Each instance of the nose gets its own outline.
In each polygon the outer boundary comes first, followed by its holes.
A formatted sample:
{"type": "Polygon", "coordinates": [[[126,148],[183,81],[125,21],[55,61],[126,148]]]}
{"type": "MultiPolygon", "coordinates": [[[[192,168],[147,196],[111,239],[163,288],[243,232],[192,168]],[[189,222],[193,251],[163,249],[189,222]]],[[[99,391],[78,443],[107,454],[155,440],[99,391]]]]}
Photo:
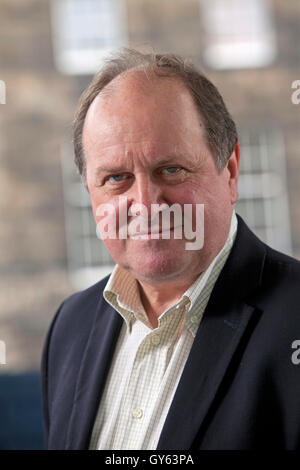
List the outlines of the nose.
{"type": "Polygon", "coordinates": [[[166,202],[164,199],[164,189],[161,183],[154,181],[151,175],[145,174],[137,174],[134,183],[131,187],[128,195],[129,203],[132,204],[140,204],[144,206],[150,214],[152,204],[161,204],[166,202]]]}

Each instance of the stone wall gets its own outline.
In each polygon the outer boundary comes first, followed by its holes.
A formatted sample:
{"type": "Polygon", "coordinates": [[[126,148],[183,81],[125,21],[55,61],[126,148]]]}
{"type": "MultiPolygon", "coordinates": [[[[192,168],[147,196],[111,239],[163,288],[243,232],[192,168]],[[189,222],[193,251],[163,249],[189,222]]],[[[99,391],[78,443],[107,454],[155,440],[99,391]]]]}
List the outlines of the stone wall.
{"type": "MultiPolygon", "coordinates": [[[[49,6],[48,0],[2,0],[0,4],[0,79],[5,81],[7,88],[6,105],[0,105],[0,198],[1,215],[0,224],[1,279],[0,302],[0,338],[6,342],[7,363],[0,371],[21,370],[39,367],[42,344],[51,319],[63,299],[74,291],[67,274],[67,256],[64,227],[63,193],[60,157],[61,143],[71,138],[70,130],[77,99],[91,77],[74,78],[61,75],[55,68],[52,51],[49,6]]],[[[300,60],[299,37],[300,9],[298,0],[273,1],[278,46],[278,58],[269,68],[220,72],[205,68],[201,58],[204,45],[198,2],[194,0],[128,0],[128,13],[130,45],[142,48],[152,48],[156,51],[173,51],[193,58],[217,85],[237,123],[263,123],[271,119],[279,123],[285,138],[287,172],[294,256],[300,259],[300,166],[299,149],[300,107],[291,103],[291,82],[300,78],[300,60]]]]}

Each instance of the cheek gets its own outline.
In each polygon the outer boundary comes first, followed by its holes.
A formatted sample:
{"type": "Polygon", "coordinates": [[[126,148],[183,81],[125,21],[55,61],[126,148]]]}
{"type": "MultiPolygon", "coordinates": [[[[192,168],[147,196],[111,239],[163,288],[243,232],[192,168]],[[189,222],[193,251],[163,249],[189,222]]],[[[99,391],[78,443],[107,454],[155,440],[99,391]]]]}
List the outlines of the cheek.
{"type": "Polygon", "coordinates": [[[103,241],[107,249],[113,258],[120,253],[124,252],[124,241],[122,240],[115,240],[107,239],[103,241]]]}
{"type": "Polygon", "coordinates": [[[192,204],[193,206],[196,204],[204,204],[210,205],[210,202],[214,199],[215,195],[214,191],[213,191],[212,187],[207,187],[200,183],[196,184],[191,184],[177,191],[173,199],[173,202],[178,202],[182,207],[186,204],[192,204]]]}
{"type": "Polygon", "coordinates": [[[199,228],[203,223],[205,233],[214,233],[219,224],[224,225],[229,217],[232,209],[231,198],[231,192],[228,183],[222,178],[214,178],[202,184],[194,185],[182,195],[181,204],[193,204],[193,223],[192,221],[193,230],[199,230],[199,228]],[[199,206],[196,210],[196,204],[205,206],[199,206]]]}
{"type": "MultiPolygon", "coordinates": [[[[91,203],[93,215],[95,222],[98,223],[103,217],[105,207],[110,208],[110,212],[112,212],[112,210],[113,204],[108,200],[103,197],[103,195],[100,195],[94,192],[95,193],[91,192],[93,193],[90,193],[91,203]]],[[[108,214],[108,209],[107,212],[108,214]]]]}
{"type": "Polygon", "coordinates": [[[96,223],[96,211],[98,207],[101,202],[100,198],[96,196],[93,192],[90,191],[90,198],[91,204],[93,215],[95,221],[96,223]]]}
{"type": "Polygon", "coordinates": [[[201,191],[199,185],[189,183],[179,187],[177,186],[173,188],[166,193],[166,200],[171,204],[177,203],[183,206],[183,204],[193,204],[199,202],[199,199],[201,199],[201,191]]]}

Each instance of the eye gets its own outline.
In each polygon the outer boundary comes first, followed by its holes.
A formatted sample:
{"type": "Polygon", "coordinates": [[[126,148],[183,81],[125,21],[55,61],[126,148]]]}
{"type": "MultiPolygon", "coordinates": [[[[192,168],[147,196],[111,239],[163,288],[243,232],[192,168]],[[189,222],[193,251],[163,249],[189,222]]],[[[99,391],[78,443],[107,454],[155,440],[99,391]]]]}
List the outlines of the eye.
{"type": "Polygon", "coordinates": [[[178,171],[182,168],[180,167],[175,166],[171,167],[167,167],[162,170],[163,173],[166,169],[167,171],[166,175],[167,174],[170,175],[178,173],[178,171]]]}
{"type": "Polygon", "coordinates": [[[116,183],[124,181],[128,176],[129,175],[121,174],[114,174],[116,175],[111,175],[106,179],[110,182],[112,182],[116,183]]]}

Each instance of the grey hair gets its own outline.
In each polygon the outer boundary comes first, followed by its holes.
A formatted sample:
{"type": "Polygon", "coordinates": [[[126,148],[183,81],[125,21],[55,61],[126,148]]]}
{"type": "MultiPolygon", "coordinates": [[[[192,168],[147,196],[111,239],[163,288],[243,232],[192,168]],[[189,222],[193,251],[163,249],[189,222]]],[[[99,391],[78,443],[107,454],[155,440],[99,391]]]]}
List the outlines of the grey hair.
{"type": "Polygon", "coordinates": [[[221,172],[225,167],[228,160],[235,148],[238,138],[236,126],[217,88],[197,69],[193,63],[175,54],[169,54],[143,53],[130,48],[123,48],[107,58],[102,67],[82,94],[79,100],[78,106],[73,125],[73,139],[75,158],[75,163],[86,187],[86,161],[82,141],[83,126],[88,109],[95,98],[115,77],[134,69],[139,69],[143,71],[148,79],[151,72],[160,77],[174,77],[181,81],[190,92],[200,116],[203,120],[205,128],[207,141],[214,156],[217,169],[221,172]]]}

